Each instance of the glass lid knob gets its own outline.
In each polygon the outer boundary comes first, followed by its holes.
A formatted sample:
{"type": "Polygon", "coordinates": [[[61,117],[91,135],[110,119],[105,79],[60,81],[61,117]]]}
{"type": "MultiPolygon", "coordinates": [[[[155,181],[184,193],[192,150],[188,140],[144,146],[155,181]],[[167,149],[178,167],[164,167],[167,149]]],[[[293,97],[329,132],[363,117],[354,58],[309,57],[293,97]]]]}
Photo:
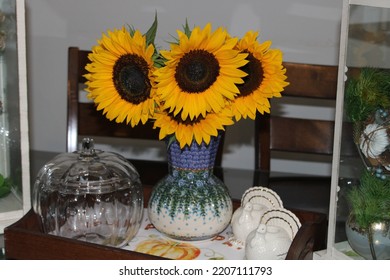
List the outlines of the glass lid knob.
{"type": "Polygon", "coordinates": [[[92,157],[96,157],[97,156],[95,151],[94,144],[94,140],[91,138],[83,138],[82,143],[82,145],[80,153],[80,159],[92,157]]]}

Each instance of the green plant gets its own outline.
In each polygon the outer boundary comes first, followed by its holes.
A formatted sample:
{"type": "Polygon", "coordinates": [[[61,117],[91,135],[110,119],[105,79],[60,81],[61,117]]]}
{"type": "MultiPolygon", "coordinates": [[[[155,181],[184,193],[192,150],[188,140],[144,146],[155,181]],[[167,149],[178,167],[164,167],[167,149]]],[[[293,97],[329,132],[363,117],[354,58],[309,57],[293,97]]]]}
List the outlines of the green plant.
{"type": "Polygon", "coordinates": [[[361,176],[360,180],[360,184],[352,187],[347,194],[347,198],[351,211],[355,218],[356,223],[363,229],[368,229],[371,224],[373,223],[390,219],[390,180],[378,178],[374,173],[370,172],[370,170],[365,170],[361,176]]]}
{"type": "Polygon", "coordinates": [[[367,67],[363,67],[357,76],[352,76],[348,78],[345,93],[345,102],[346,114],[349,120],[355,123],[357,122],[366,121],[376,110],[381,109],[390,109],[390,71],[382,69],[367,67]]]}
{"type": "Polygon", "coordinates": [[[0,198],[5,196],[9,194],[11,190],[11,185],[12,185],[9,179],[8,178],[4,178],[4,176],[0,174],[0,198]]]}

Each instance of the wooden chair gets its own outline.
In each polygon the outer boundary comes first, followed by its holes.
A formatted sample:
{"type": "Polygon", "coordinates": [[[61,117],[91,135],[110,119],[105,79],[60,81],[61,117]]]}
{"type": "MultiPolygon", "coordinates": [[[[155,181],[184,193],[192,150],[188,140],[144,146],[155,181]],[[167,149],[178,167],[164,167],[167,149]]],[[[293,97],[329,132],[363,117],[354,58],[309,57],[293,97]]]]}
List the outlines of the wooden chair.
{"type": "MultiPolygon", "coordinates": [[[[273,115],[272,110],[270,115],[258,115],[255,122],[255,169],[259,171],[254,179],[254,184],[268,186],[279,194],[286,208],[315,211],[328,214],[329,209],[331,176],[273,176],[271,161],[275,152],[293,153],[295,159],[302,160],[308,155],[312,156],[324,156],[330,165],[333,149],[334,121],[286,117],[273,115]]],[[[332,101],[336,100],[338,66],[315,65],[294,63],[285,63],[289,84],[282,95],[295,100],[313,100],[321,103],[325,100],[332,101]]],[[[355,147],[350,147],[342,153],[349,154],[356,154],[355,147]]]]}
{"type": "MultiPolygon", "coordinates": [[[[129,125],[108,120],[101,111],[97,111],[94,103],[90,102],[83,102],[80,98],[80,92],[86,80],[83,75],[87,73],[85,66],[90,62],[88,58],[89,50],[81,50],[77,47],[68,47],[68,74],[67,97],[68,102],[67,111],[67,152],[72,152],[78,150],[78,146],[82,137],[104,137],[128,139],[136,139],[148,141],[158,141],[159,129],[153,129],[153,122],[148,122],[144,125],[139,125],[133,128],[129,125]]],[[[166,162],[146,161],[133,159],[129,159],[135,166],[139,172],[143,182],[152,184],[156,183],[158,179],[167,174],[166,162]],[[143,175],[144,165],[156,164],[155,172],[143,175]]],[[[224,135],[222,135],[218,153],[215,162],[215,166],[221,166],[223,153],[224,135]]],[[[217,174],[220,178],[223,174],[217,174]]]]}
{"type": "Polygon", "coordinates": [[[313,253],[316,251],[322,250],[326,248],[327,230],[327,215],[322,213],[295,210],[295,213],[302,223],[301,227],[293,240],[291,244],[288,252],[285,259],[288,260],[309,260],[313,259],[313,253]]]}

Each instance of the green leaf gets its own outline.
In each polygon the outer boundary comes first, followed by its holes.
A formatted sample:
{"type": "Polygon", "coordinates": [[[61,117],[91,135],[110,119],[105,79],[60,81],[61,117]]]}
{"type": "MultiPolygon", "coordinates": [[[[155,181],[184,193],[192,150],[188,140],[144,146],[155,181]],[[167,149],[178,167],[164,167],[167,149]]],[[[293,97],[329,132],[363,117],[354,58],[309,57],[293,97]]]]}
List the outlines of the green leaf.
{"type": "Polygon", "coordinates": [[[170,146],[175,140],[176,142],[176,138],[175,134],[170,136],[169,135],[168,141],[167,148],[168,150],[170,146]]]}
{"type": "Polygon", "coordinates": [[[347,199],[351,208],[351,212],[355,217],[357,223],[362,228],[368,228],[373,223],[389,219],[390,211],[390,180],[385,178],[385,180],[378,178],[369,171],[367,169],[362,175],[360,179],[360,183],[349,190],[347,194],[347,199]]]}
{"type": "Polygon", "coordinates": [[[154,46],[154,43],[157,31],[158,23],[157,17],[157,13],[156,11],[154,21],[150,28],[148,30],[145,34],[146,38],[146,41],[147,45],[153,44],[154,46]]]}
{"type": "Polygon", "coordinates": [[[9,194],[11,190],[11,184],[7,183],[6,183],[0,186],[0,197],[3,197],[9,194]]]}
{"type": "Polygon", "coordinates": [[[136,31],[136,30],[132,25],[128,25],[128,29],[131,36],[132,37],[133,37],[136,31]]]}
{"type": "Polygon", "coordinates": [[[345,93],[345,104],[347,117],[353,122],[365,121],[371,115],[379,108],[386,109],[390,109],[390,71],[387,70],[369,67],[363,67],[357,76],[352,76],[348,78],[345,93]]]}
{"type": "MultiPolygon", "coordinates": [[[[146,37],[146,41],[147,45],[153,44],[154,46],[154,43],[157,31],[158,24],[157,17],[157,12],[156,12],[153,24],[151,26],[148,30],[144,35],[146,37]]],[[[131,36],[133,37],[136,31],[136,29],[134,26],[130,25],[128,25],[128,29],[131,36]]]]}
{"type": "Polygon", "coordinates": [[[187,18],[186,21],[185,25],[183,25],[183,29],[184,33],[188,36],[186,37],[190,37],[192,31],[189,27],[187,18]]]}

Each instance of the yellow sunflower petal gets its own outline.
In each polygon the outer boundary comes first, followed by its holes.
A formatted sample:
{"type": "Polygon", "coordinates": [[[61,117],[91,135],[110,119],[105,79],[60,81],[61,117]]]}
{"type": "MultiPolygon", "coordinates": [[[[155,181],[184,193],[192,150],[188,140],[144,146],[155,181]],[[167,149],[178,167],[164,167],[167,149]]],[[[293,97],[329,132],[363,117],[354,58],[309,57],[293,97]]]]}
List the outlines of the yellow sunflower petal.
{"type": "MultiPolygon", "coordinates": [[[[180,113],[182,119],[188,118],[193,119],[212,111],[220,111],[225,104],[224,99],[232,99],[239,91],[236,85],[237,81],[244,82],[240,79],[247,74],[239,68],[248,63],[245,59],[248,54],[243,54],[234,49],[238,39],[231,39],[225,29],[219,27],[216,31],[212,32],[211,24],[208,24],[202,29],[198,26],[193,29],[189,38],[184,32],[178,31],[178,44],[170,44],[170,51],[160,52],[167,60],[164,67],[160,68],[155,72],[157,84],[157,94],[164,104],[164,108],[172,112],[176,115],[180,113]],[[182,80],[181,76],[176,74],[179,68],[194,65],[190,59],[196,59],[195,64],[201,67],[217,67],[219,72],[215,75],[215,71],[206,69],[203,73],[207,73],[215,76],[201,80],[196,77],[187,74],[187,78],[191,80],[196,79],[193,84],[182,80]],[[198,58],[210,59],[212,56],[215,61],[211,64],[207,62],[198,64],[198,58]],[[223,90],[218,88],[221,83],[223,84],[223,90]],[[200,82],[204,85],[198,86],[200,82]]],[[[192,71],[184,71],[179,73],[189,73],[192,71]]]]}
{"type": "MultiPolygon", "coordinates": [[[[245,86],[245,83],[237,85],[240,90],[245,88],[245,92],[241,92],[230,105],[236,121],[247,118],[255,119],[257,111],[261,113],[270,112],[270,104],[268,99],[275,97],[280,97],[281,93],[288,84],[286,81],[285,69],[282,64],[282,52],[279,50],[274,50],[270,49],[271,45],[271,41],[267,41],[260,44],[257,40],[258,32],[248,31],[245,35],[236,45],[237,50],[251,54],[252,56],[247,57],[253,60],[258,60],[251,66],[255,67],[257,65],[261,68],[254,72],[255,73],[263,73],[263,76],[251,76],[253,73],[248,73],[248,77],[245,77],[244,81],[251,81],[250,86],[245,86]]],[[[250,60],[248,63],[252,63],[250,60]]]]}
{"type": "Polygon", "coordinates": [[[92,48],[92,53],[88,56],[90,61],[86,68],[89,73],[84,76],[87,80],[86,85],[87,97],[93,100],[97,105],[97,110],[102,110],[106,117],[117,122],[125,122],[133,126],[137,125],[140,122],[145,123],[148,118],[152,118],[153,110],[154,98],[156,98],[155,87],[153,77],[155,69],[153,60],[154,48],[152,45],[146,46],[146,38],[137,30],[136,30],[132,38],[128,32],[124,27],[119,30],[107,31],[107,34],[103,34],[97,45],[92,48]],[[136,93],[137,97],[131,101],[133,97],[131,90],[125,83],[118,88],[112,80],[122,81],[115,75],[119,75],[114,71],[121,71],[120,67],[127,63],[142,63],[142,65],[135,64],[134,69],[147,69],[148,73],[139,75],[149,80],[141,82],[152,85],[145,90],[143,100],[139,102],[139,92],[136,93]],[[119,62],[120,66],[114,69],[119,62]]]}

